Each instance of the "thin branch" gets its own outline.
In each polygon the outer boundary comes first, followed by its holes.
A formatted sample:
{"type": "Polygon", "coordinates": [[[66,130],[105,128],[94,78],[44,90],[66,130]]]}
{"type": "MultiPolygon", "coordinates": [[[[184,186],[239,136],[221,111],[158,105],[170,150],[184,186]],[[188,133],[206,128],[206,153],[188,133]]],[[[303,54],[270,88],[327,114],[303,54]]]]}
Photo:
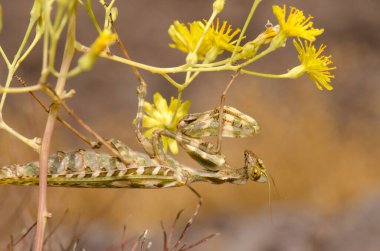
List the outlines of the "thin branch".
{"type": "Polygon", "coordinates": [[[6,131],[10,134],[24,143],[30,147],[34,150],[39,153],[41,149],[40,143],[41,143],[39,138],[35,138],[31,139],[27,138],[19,133],[11,127],[6,124],[2,119],[0,113],[0,129],[2,129],[6,131]]]}
{"type": "Polygon", "coordinates": [[[190,228],[192,225],[194,220],[197,216],[202,205],[203,199],[201,195],[193,188],[189,185],[188,184],[188,188],[198,197],[198,203],[193,215],[188,221],[183,230],[180,236],[175,244],[172,249],[174,250],[179,247],[187,232],[190,228]]]}
{"type": "MultiPolygon", "coordinates": [[[[57,115],[56,119],[61,123],[68,129],[71,131],[85,142],[91,146],[92,147],[93,147],[97,144],[96,143],[92,141],[87,137],[82,134],[77,130],[74,128],[65,120],[58,115],[57,115]]],[[[33,93],[35,92],[29,92],[30,94],[38,103],[48,114],[49,112],[49,108],[43,104],[43,102],[33,93]]],[[[26,81],[23,80],[20,76],[16,75],[14,76],[22,85],[27,86],[26,81]]],[[[45,85],[44,87],[44,91],[46,91],[47,87],[45,85]]]]}
{"type": "Polygon", "coordinates": [[[212,234],[211,234],[192,244],[188,246],[186,246],[186,245],[182,247],[179,251],[185,251],[189,250],[206,242],[212,238],[220,234],[218,233],[214,233],[212,234]]]}
{"type": "Polygon", "coordinates": [[[34,222],[27,230],[24,234],[23,234],[15,241],[12,240],[12,244],[11,242],[4,251],[7,250],[11,250],[27,236],[33,229],[37,224],[37,222],[34,222]]]}
{"type": "Polygon", "coordinates": [[[238,46],[239,48],[240,42],[241,42],[243,38],[247,28],[252,18],[255,11],[262,0],[255,0],[245,21],[245,23],[242,30],[236,43],[232,54],[230,58],[230,63],[232,63],[232,61],[237,51],[238,46]]]}
{"type": "Polygon", "coordinates": [[[168,242],[167,233],[166,231],[163,223],[161,219],[161,222],[160,223],[163,234],[164,241],[163,242],[163,251],[169,251],[169,245],[170,243],[168,242]]]}
{"type": "Polygon", "coordinates": [[[124,251],[125,250],[125,246],[127,242],[126,233],[126,225],[124,225],[123,229],[122,242],[120,243],[120,247],[121,251],[124,251]]]}
{"type": "MultiPolygon", "coordinates": [[[[169,73],[186,72],[188,67],[186,64],[180,66],[174,67],[156,67],[140,63],[130,60],[124,58],[119,56],[113,55],[108,54],[110,53],[103,52],[99,54],[99,57],[105,58],[111,60],[139,68],[150,72],[160,74],[165,73],[169,73]]],[[[78,51],[83,52],[87,52],[91,49],[90,48],[77,42],[76,42],[75,46],[78,51]]]]}
{"type": "MultiPolygon", "coordinates": [[[[37,226],[34,245],[34,251],[42,251],[47,218],[49,214],[47,210],[46,194],[47,186],[48,162],[48,158],[50,150],[50,145],[55,123],[58,112],[58,105],[54,104],[51,108],[46,124],[42,142],[39,164],[40,168],[39,179],[39,197],[37,221],[37,226]]],[[[66,43],[60,71],[64,76],[69,70],[70,66],[75,50],[74,44],[75,38],[76,12],[76,6],[77,2],[74,1],[70,7],[69,15],[69,19],[66,43]]],[[[58,95],[62,95],[66,82],[67,78],[61,77],[57,81],[56,89],[55,90],[58,95]]]]}
{"type": "Polygon", "coordinates": [[[42,89],[42,85],[40,84],[36,84],[36,85],[24,87],[10,88],[11,87],[5,88],[0,86],[0,93],[12,93],[14,94],[23,93],[37,91],[42,89]]]}
{"type": "Polygon", "coordinates": [[[128,165],[132,163],[132,161],[126,159],[121,155],[119,151],[112,147],[110,143],[108,142],[101,136],[95,131],[77,115],[66,103],[65,101],[61,101],[61,103],[64,108],[78,123],[79,124],[93,136],[103,145],[116,156],[126,165],[128,165]]]}
{"type": "Polygon", "coordinates": [[[136,251],[137,248],[139,243],[142,239],[146,237],[148,230],[145,230],[136,240],[133,245],[131,249],[131,251],[136,251]]]}
{"type": "Polygon", "coordinates": [[[170,244],[175,230],[177,223],[181,215],[184,211],[184,209],[183,209],[181,210],[177,213],[177,214],[175,219],[172,225],[169,233],[168,242],[170,244]]]}
{"type": "Polygon", "coordinates": [[[1,54],[3,58],[6,63],[8,70],[11,66],[11,64],[4,51],[2,47],[0,45],[0,54],[1,54]]]}
{"type": "MultiPolygon", "coordinates": [[[[124,55],[126,59],[131,60],[131,59],[124,44],[118,35],[117,43],[119,47],[124,55]]],[[[130,65],[131,68],[134,74],[140,83],[142,82],[146,83],[145,82],[137,67],[133,65],[130,65]]],[[[112,23],[112,29],[114,33],[118,34],[114,23],[112,23]]]]}
{"type": "Polygon", "coordinates": [[[45,245],[49,238],[56,232],[58,228],[62,223],[65,218],[66,217],[69,210],[70,209],[66,209],[63,215],[59,221],[56,225],[52,230],[46,237],[43,244],[45,245]]]}

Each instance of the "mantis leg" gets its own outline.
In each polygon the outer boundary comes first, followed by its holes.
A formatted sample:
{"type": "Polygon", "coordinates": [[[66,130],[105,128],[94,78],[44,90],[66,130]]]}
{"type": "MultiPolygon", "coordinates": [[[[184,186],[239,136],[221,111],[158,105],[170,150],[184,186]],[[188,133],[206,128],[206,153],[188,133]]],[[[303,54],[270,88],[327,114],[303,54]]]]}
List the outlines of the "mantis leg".
{"type": "Polygon", "coordinates": [[[160,164],[166,164],[167,166],[166,160],[166,156],[164,152],[164,149],[161,134],[162,130],[158,129],[154,131],[152,135],[152,140],[153,152],[154,158],[158,160],[160,164]]]}
{"type": "Polygon", "coordinates": [[[232,73],[231,79],[227,85],[221,96],[220,106],[219,111],[219,119],[218,117],[219,123],[218,134],[217,139],[217,143],[215,147],[212,150],[213,153],[219,154],[221,150],[222,137],[223,123],[223,118],[224,106],[227,93],[229,89],[234,81],[235,78],[239,75],[240,69],[233,74],[232,73]]]}
{"type": "Polygon", "coordinates": [[[144,112],[143,113],[143,108],[147,91],[146,90],[146,84],[144,80],[140,78],[140,83],[137,88],[137,92],[138,104],[137,112],[135,122],[136,129],[135,130],[136,136],[138,140],[143,147],[146,153],[152,157],[154,156],[154,153],[152,144],[149,139],[145,137],[142,133],[142,124],[144,112]]]}
{"type": "Polygon", "coordinates": [[[217,154],[211,153],[213,146],[211,143],[200,140],[202,139],[191,138],[180,133],[177,134],[167,130],[156,130],[153,134],[152,140],[154,152],[156,157],[161,160],[165,160],[165,156],[163,151],[162,142],[161,136],[165,136],[176,140],[187,153],[207,170],[212,171],[216,171],[223,167],[225,163],[225,156],[221,154],[217,154]]]}
{"type": "Polygon", "coordinates": [[[122,157],[126,159],[130,159],[131,157],[131,149],[125,144],[119,140],[112,138],[110,139],[108,139],[107,142],[115,149],[119,152],[122,157]]]}

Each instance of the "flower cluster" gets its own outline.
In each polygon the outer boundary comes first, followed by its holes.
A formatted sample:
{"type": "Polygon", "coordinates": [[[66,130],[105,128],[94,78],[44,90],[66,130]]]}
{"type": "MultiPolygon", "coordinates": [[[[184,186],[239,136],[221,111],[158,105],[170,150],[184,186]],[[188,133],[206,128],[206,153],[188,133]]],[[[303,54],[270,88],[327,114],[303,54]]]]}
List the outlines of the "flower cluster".
{"type": "Polygon", "coordinates": [[[213,23],[205,33],[206,24],[200,21],[195,21],[186,25],[177,21],[169,27],[169,33],[174,43],[169,45],[173,48],[177,48],[191,56],[195,53],[197,58],[206,62],[212,62],[221,54],[225,51],[236,52],[232,60],[235,61],[243,59],[248,60],[253,59],[264,44],[269,44],[270,49],[274,50],[285,46],[287,38],[296,37],[294,45],[299,55],[298,55],[301,65],[295,67],[282,77],[294,78],[299,77],[305,73],[314,81],[320,90],[324,88],[328,90],[332,90],[330,83],[334,75],[330,72],[337,68],[330,66],[332,63],[331,56],[323,56],[322,53],[326,47],[322,45],[317,51],[313,44],[317,37],[323,33],[324,29],[313,28],[312,16],[305,16],[303,12],[293,7],[287,8],[284,4],[283,7],[275,5],[273,8],[273,12],[278,21],[278,25],[268,24],[266,30],[257,36],[254,40],[247,42],[241,47],[235,48],[237,41],[233,39],[240,33],[240,29],[233,30],[225,20],[221,26],[218,19],[215,26],[213,23]],[[202,42],[198,45],[198,43],[202,38],[202,42]],[[301,39],[306,41],[302,43],[301,39]]]}
{"type": "Polygon", "coordinates": [[[295,78],[307,73],[311,80],[315,83],[319,90],[327,89],[328,90],[332,90],[333,88],[330,84],[331,80],[335,76],[329,71],[336,69],[336,67],[329,66],[332,64],[331,57],[322,55],[326,47],[327,46],[321,45],[318,50],[317,50],[313,44],[317,36],[321,35],[325,30],[313,28],[312,16],[305,17],[303,12],[291,6],[288,16],[286,18],[286,8],[285,4],[282,8],[278,6],[273,6],[273,13],[277,18],[279,23],[280,29],[277,42],[281,44],[285,43],[287,37],[295,37],[298,39],[293,41],[293,43],[298,53],[298,57],[301,65],[295,67],[289,71],[287,75],[291,78],[295,78]],[[301,39],[305,40],[303,43],[301,39]]]}
{"type": "MultiPolygon", "coordinates": [[[[240,46],[237,39],[241,29],[234,29],[226,21],[220,22],[217,18],[215,23],[210,24],[206,21],[196,21],[186,24],[175,21],[170,27],[168,32],[173,42],[169,46],[180,50],[188,54],[187,63],[195,63],[199,60],[203,60],[203,64],[215,61],[218,56],[224,52],[234,52],[229,61],[216,62],[219,71],[225,63],[227,68],[233,66],[240,69],[271,52],[285,46],[288,38],[295,38],[293,44],[298,53],[300,64],[284,74],[279,75],[250,72],[246,70],[244,72],[249,74],[276,78],[297,78],[306,73],[315,84],[319,90],[332,90],[331,80],[335,76],[330,72],[336,69],[332,64],[331,56],[322,55],[326,47],[322,45],[317,49],[313,44],[317,37],[323,33],[325,29],[313,28],[312,16],[305,16],[303,12],[293,7],[287,8],[284,4],[282,7],[275,5],[273,9],[273,13],[279,23],[275,26],[268,22],[265,30],[254,39],[240,46]],[[267,49],[263,49],[263,45],[267,45],[267,49]],[[246,61],[239,65],[242,60],[246,61]]],[[[179,122],[187,113],[190,105],[189,101],[183,102],[175,98],[171,98],[170,106],[160,94],[155,93],[153,105],[145,101],[144,108],[143,126],[148,129],[143,134],[151,139],[153,131],[160,129],[168,130],[175,133],[179,122]]],[[[172,153],[178,153],[178,147],[175,140],[163,136],[163,145],[166,153],[168,147],[172,153]]],[[[218,13],[224,8],[224,0],[220,0],[214,7],[218,13]]],[[[92,49],[98,47],[95,42],[92,49]]],[[[105,49],[101,45],[99,50],[105,49]]],[[[202,64],[196,66],[201,69],[202,64]]],[[[212,67],[205,64],[205,68],[212,67]]]]}

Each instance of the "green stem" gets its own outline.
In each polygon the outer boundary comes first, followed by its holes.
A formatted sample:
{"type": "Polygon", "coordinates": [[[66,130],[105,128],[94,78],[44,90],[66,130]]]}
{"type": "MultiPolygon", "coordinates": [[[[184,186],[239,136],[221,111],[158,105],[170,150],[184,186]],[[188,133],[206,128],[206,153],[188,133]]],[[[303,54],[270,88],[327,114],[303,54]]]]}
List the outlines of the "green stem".
{"type": "Polygon", "coordinates": [[[199,40],[194,51],[192,53],[196,54],[200,47],[204,39],[204,38],[208,31],[211,25],[216,17],[218,13],[215,11],[214,10],[206,24],[205,29],[203,31],[202,35],[199,40]]]}
{"type": "Polygon", "coordinates": [[[229,58],[219,61],[211,63],[206,63],[204,62],[200,64],[195,64],[192,66],[196,68],[213,67],[227,64],[229,62],[230,58],[229,58]]]}
{"type": "Polygon", "coordinates": [[[86,10],[95,27],[99,34],[100,34],[102,30],[101,29],[99,23],[97,21],[92,9],[92,0],[87,0],[87,4],[85,4],[81,1],[78,2],[86,9],[86,10]]]}
{"type": "Polygon", "coordinates": [[[242,73],[255,76],[270,78],[278,79],[283,78],[290,78],[288,74],[287,73],[283,74],[276,75],[274,74],[270,74],[255,72],[242,69],[241,68],[241,73],[242,73]]]}
{"type": "Polygon", "coordinates": [[[274,51],[275,50],[277,49],[271,46],[268,46],[266,49],[251,59],[239,65],[240,68],[242,68],[254,62],[270,53],[274,51]]]}
{"type": "Polygon", "coordinates": [[[1,54],[3,58],[6,63],[8,70],[10,68],[11,64],[6,55],[5,52],[4,52],[2,47],[0,45],[0,54],[1,54]]]}
{"type": "Polygon", "coordinates": [[[167,80],[168,80],[168,82],[172,84],[172,85],[178,89],[182,88],[180,87],[182,86],[178,83],[167,74],[166,73],[162,73],[164,74],[160,74],[167,80]]]}
{"type": "Polygon", "coordinates": [[[34,48],[40,39],[42,35],[41,31],[40,33],[36,33],[35,37],[30,45],[20,58],[17,62],[16,66],[17,70],[19,66],[26,58],[34,48]]]}
{"type": "Polygon", "coordinates": [[[242,30],[235,46],[232,54],[230,58],[230,62],[231,64],[234,57],[237,52],[237,49],[241,42],[248,26],[253,16],[253,15],[259,4],[262,0],[255,0],[252,6],[249,14],[246,20],[242,30]]]}
{"type": "MultiPolygon", "coordinates": [[[[132,66],[157,74],[172,73],[185,72],[188,67],[186,64],[181,66],[164,68],[159,67],[155,67],[140,63],[130,60],[114,55],[107,54],[106,52],[102,52],[99,56],[103,58],[104,58],[118,62],[132,66]]],[[[82,45],[79,43],[77,41],[75,46],[78,51],[84,52],[88,52],[91,48],[82,45]]]]}
{"type": "Polygon", "coordinates": [[[4,130],[24,143],[33,149],[37,152],[40,152],[40,146],[37,141],[39,141],[35,138],[36,139],[31,139],[27,138],[16,131],[11,127],[9,126],[0,118],[0,129],[2,129],[4,130]]]}
{"type": "Polygon", "coordinates": [[[49,35],[48,27],[50,20],[50,14],[51,8],[50,10],[48,1],[44,1],[44,5],[43,18],[45,22],[44,30],[43,47],[42,66],[41,75],[39,81],[39,83],[46,83],[46,81],[50,72],[49,69],[48,63],[49,55],[49,39],[50,33],[49,35]]]}
{"type": "Polygon", "coordinates": [[[0,86],[0,93],[23,93],[35,91],[43,89],[41,88],[43,87],[39,84],[35,85],[26,87],[21,87],[13,88],[7,87],[9,88],[4,88],[0,86]]]}
{"type": "MultiPolygon", "coordinates": [[[[13,60],[8,70],[8,73],[5,85],[5,88],[8,88],[10,86],[13,76],[17,69],[17,63],[26,44],[29,39],[32,30],[36,22],[36,20],[32,18],[31,18],[26,31],[24,37],[18,50],[15,55],[13,60]]],[[[3,93],[1,98],[0,105],[0,113],[2,113],[7,93],[3,93]]]]}

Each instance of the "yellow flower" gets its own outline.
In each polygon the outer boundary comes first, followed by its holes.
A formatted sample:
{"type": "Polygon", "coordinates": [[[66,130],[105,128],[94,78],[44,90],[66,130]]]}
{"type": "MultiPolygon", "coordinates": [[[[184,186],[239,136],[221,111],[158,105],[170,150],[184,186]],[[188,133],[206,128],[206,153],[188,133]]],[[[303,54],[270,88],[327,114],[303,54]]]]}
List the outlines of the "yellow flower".
{"type": "MultiPolygon", "coordinates": [[[[152,134],[155,130],[160,129],[165,129],[175,133],[179,122],[187,113],[190,106],[190,101],[186,101],[182,103],[181,101],[172,97],[169,107],[167,101],[162,97],[160,93],[155,93],[153,97],[153,104],[146,102],[144,104],[144,110],[146,114],[143,117],[143,127],[149,129],[144,132],[145,137],[152,138],[152,134]],[[178,110],[176,111],[178,104],[179,104],[178,110]]],[[[178,149],[177,142],[173,139],[163,136],[162,139],[165,153],[167,151],[168,145],[170,150],[173,154],[178,154],[178,149]]]]}
{"type": "Polygon", "coordinates": [[[233,52],[237,40],[231,40],[235,37],[240,33],[240,29],[233,30],[231,25],[227,25],[227,21],[223,21],[223,22],[219,29],[219,27],[220,23],[218,18],[216,21],[216,25],[212,24],[210,28],[210,33],[208,38],[212,41],[213,45],[214,46],[215,46],[221,50],[220,54],[225,50],[232,52],[233,52]]]}
{"type": "Polygon", "coordinates": [[[83,70],[90,70],[93,66],[96,60],[100,53],[104,51],[107,47],[113,44],[117,39],[117,35],[106,29],[101,32],[93,44],[91,45],[90,50],[83,55],[78,59],[78,63],[79,67],[83,70]]]}
{"type": "MultiPolygon", "coordinates": [[[[227,25],[227,21],[224,21],[221,26],[219,21],[217,18],[216,25],[212,24],[202,41],[202,42],[197,52],[197,57],[201,60],[207,59],[208,62],[215,60],[216,56],[220,55],[226,50],[232,52],[236,43],[236,40],[231,40],[240,32],[240,28],[233,31],[231,25],[227,25]]],[[[191,53],[195,51],[197,44],[204,32],[206,20],[203,24],[201,21],[195,21],[188,24],[189,28],[184,24],[176,21],[170,26],[168,32],[175,44],[169,44],[170,47],[178,49],[186,53],[191,53]]]]}
{"type": "Polygon", "coordinates": [[[116,34],[113,33],[109,30],[103,30],[95,41],[91,46],[91,52],[98,55],[99,54],[103,51],[109,46],[113,44],[117,39],[118,38],[116,34]]]}
{"type": "MultiPolygon", "coordinates": [[[[178,21],[174,21],[174,23],[169,28],[168,32],[174,43],[168,45],[172,48],[176,48],[186,53],[194,52],[197,44],[199,40],[203,33],[204,27],[203,23],[200,21],[195,21],[188,24],[189,28],[184,24],[178,21]]],[[[210,41],[204,39],[197,52],[198,58],[202,60],[209,49],[210,49],[211,45],[210,41]]]]}
{"type": "Polygon", "coordinates": [[[288,72],[289,76],[293,77],[297,77],[301,75],[306,72],[310,78],[314,81],[318,88],[318,89],[323,90],[324,87],[328,90],[332,90],[334,88],[330,85],[331,79],[335,77],[330,71],[336,69],[336,67],[328,66],[333,63],[331,60],[331,56],[325,56],[321,55],[327,46],[321,45],[318,50],[313,46],[311,42],[306,41],[303,43],[299,39],[298,42],[294,39],[294,45],[297,50],[299,55],[298,57],[301,63],[301,65],[294,68],[288,72]]]}
{"type": "Polygon", "coordinates": [[[317,29],[313,28],[313,22],[311,22],[312,16],[305,17],[303,12],[293,7],[290,7],[290,11],[288,16],[286,20],[286,8],[285,4],[282,8],[274,4],[273,9],[273,14],[277,17],[282,33],[287,37],[296,37],[303,38],[310,41],[314,41],[316,36],[321,35],[324,31],[324,29],[317,29]]]}

